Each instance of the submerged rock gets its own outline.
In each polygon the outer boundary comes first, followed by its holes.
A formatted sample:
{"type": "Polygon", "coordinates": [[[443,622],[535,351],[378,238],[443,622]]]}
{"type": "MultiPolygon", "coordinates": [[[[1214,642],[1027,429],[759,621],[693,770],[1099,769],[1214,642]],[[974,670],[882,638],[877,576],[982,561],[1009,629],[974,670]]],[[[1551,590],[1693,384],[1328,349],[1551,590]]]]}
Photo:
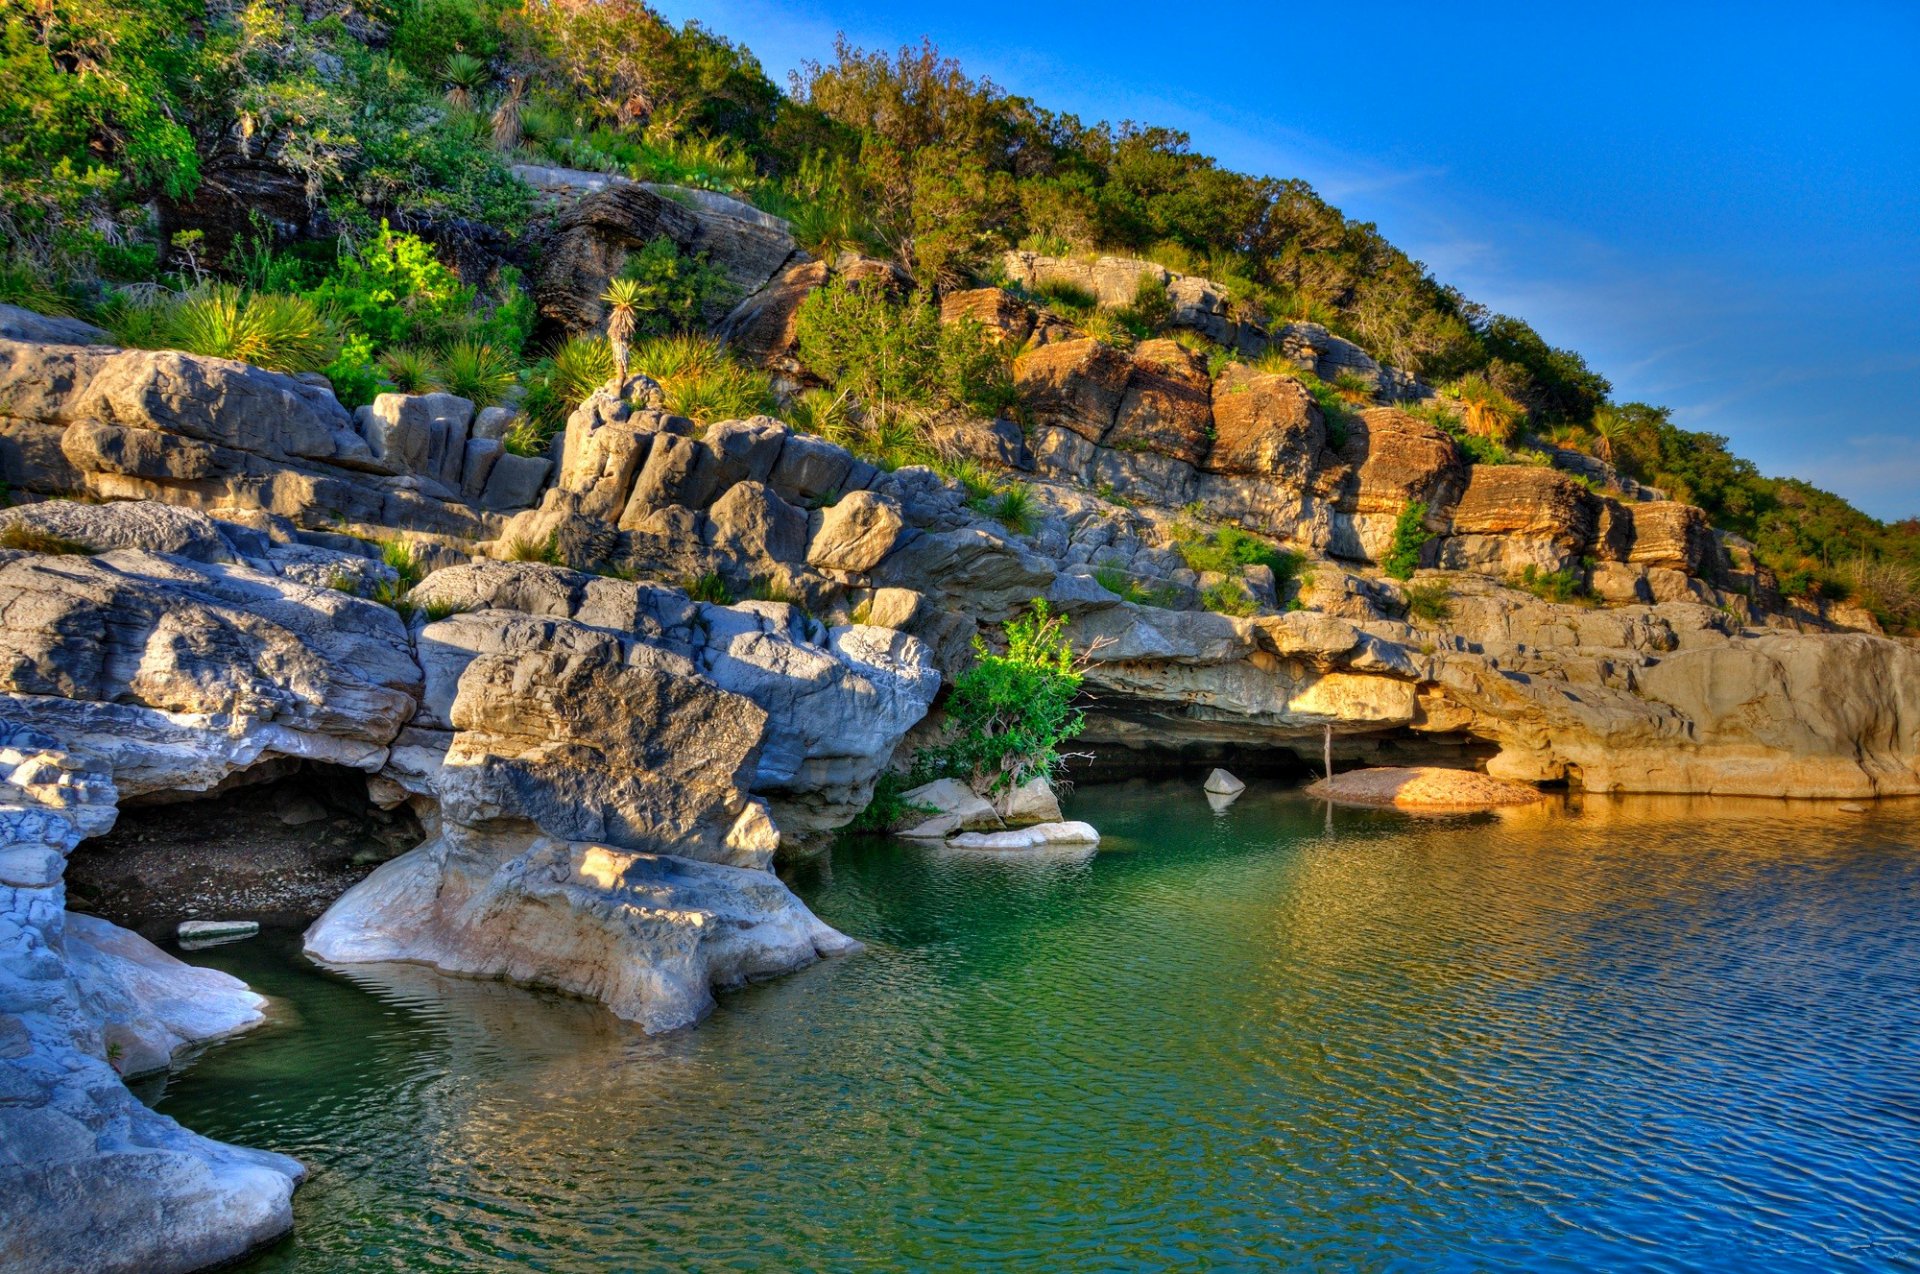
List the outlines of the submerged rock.
{"type": "Polygon", "coordinates": [[[1089,823],[1075,821],[1040,823],[1023,828],[991,833],[965,833],[954,836],[946,842],[949,847],[957,849],[992,851],[1011,851],[1039,849],[1058,846],[1098,846],[1100,835],[1089,823]]]}
{"type": "Polygon", "coordinates": [[[1308,794],[1342,804],[1428,809],[1479,809],[1532,803],[1546,798],[1546,794],[1528,785],[1496,779],[1478,772],[1430,767],[1376,767],[1345,772],[1313,783],[1306,790],[1308,794]]]}

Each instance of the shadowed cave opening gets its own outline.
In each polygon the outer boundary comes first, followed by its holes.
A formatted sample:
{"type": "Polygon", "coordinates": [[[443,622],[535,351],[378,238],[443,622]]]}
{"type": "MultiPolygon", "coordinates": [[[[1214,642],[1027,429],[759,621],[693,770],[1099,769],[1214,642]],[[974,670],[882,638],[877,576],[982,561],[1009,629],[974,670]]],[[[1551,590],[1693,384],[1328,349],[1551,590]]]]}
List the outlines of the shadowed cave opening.
{"type": "Polygon", "coordinates": [[[425,833],[408,806],[382,811],[370,801],[364,772],[326,763],[277,757],[236,773],[211,791],[152,794],[123,801],[116,824],[108,834],[85,841],[70,856],[66,876],[70,909],[95,914],[159,942],[186,919],[252,919],[267,927],[302,927],[381,863],[420,843],[425,833]]]}
{"type": "MultiPolygon", "coordinates": [[[[1068,749],[1093,755],[1071,757],[1067,773],[1072,782],[1087,783],[1138,777],[1203,776],[1216,765],[1238,776],[1305,785],[1322,775],[1324,738],[1318,731],[1284,734],[1245,721],[1169,715],[1162,706],[1134,705],[1108,700],[1087,713],[1087,729],[1068,749]]],[[[1417,731],[1405,726],[1365,732],[1335,730],[1332,743],[1334,770],[1343,771],[1366,766],[1428,766],[1480,771],[1499,750],[1498,745],[1464,734],[1417,731]]]]}

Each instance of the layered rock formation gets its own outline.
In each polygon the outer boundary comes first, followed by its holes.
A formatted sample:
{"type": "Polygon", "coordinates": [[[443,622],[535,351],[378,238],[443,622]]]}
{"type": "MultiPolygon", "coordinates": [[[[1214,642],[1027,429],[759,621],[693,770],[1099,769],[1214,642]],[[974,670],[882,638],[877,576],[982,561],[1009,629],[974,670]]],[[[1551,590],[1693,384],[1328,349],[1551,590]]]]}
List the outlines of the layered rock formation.
{"type": "Polygon", "coordinates": [[[230,977],[181,965],[126,930],[63,911],[64,856],[83,837],[107,830],[119,798],[215,789],[294,758],[362,770],[376,799],[412,802],[437,833],[344,896],[309,936],[312,951],[334,961],[417,959],[454,972],[510,977],[595,997],[651,1030],[690,1024],[712,1007],[712,988],[779,973],[854,944],[816,920],[766,868],[781,840],[773,809],[792,811],[795,830],[842,821],[862,806],[900,736],[923,716],[939,684],[928,652],[910,635],[852,625],[829,631],[782,603],[698,607],[679,592],[540,565],[481,562],[436,575],[411,624],[391,609],[299,576],[332,550],[287,544],[182,507],[126,501],[94,506],[47,503],[10,510],[7,525],[57,552],[0,551],[0,720],[5,722],[0,832],[0,1251],[12,1269],[192,1270],[235,1257],[287,1229],[297,1162],[202,1140],[140,1106],[117,1076],[167,1065],[180,1049],[259,1022],[262,1002],[230,977]]]}

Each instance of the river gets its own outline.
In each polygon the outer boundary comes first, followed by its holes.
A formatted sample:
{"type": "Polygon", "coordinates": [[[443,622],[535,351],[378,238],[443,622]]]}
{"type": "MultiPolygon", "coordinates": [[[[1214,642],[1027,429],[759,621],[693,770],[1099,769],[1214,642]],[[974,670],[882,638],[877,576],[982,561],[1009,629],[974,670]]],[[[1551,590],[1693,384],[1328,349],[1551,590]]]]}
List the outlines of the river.
{"type": "Polygon", "coordinates": [[[793,873],[792,884],[825,920],[868,943],[866,951],[731,993],[699,1029],[652,1039],[584,1002],[410,967],[326,972],[305,963],[287,932],[192,954],[277,998],[270,1025],[212,1050],[167,1084],[158,1109],[213,1137],[293,1153],[311,1166],[293,1237],[247,1265],[253,1271],[487,1270],[1394,1269],[1920,1268],[1920,803],[1885,804],[1862,816],[1817,803],[1585,798],[1496,815],[1431,817],[1326,808],[1291,790],[1253,791],[1219,814],[1184,780],[1088,785],[1067,803],[1107,837],[1094,857],[995,859],[854,839],[793,873]]]}

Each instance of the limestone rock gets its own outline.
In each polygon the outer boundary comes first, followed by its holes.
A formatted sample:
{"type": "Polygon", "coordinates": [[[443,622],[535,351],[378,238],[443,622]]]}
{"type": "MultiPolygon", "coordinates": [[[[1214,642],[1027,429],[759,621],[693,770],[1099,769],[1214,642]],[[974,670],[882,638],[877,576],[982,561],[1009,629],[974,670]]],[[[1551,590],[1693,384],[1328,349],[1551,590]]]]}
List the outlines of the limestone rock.
{"type": "Polygon", "coordinates": [[[1223,769],[1215,768],[1209,774],[1203,785],[1203,790],[1210,794],[1226,796],[1237,796],[1244,792],[1246,787],[1245,783],[1223,769]]]}
{"type": "Polygon", "coordinates": [[[1212,427],[1210,389],[1204,361],[1172,340],[1160,339],[1143,342],[1134,352],[1125,390],[1114,414],[1112,427],[1101,440],[1106,446],[1124,451],[1148,452],[1194,466],[1206,458],[1211,442],[1212,427]]]}
{"type": "Polygon", "coordinates": [[[809,293],[828,282],[828,266],[822,261],[796,260],[743,300],[720,323],[715,332],[746,360],[763,366],[778,365],[790,356],[796,341],[796,320],[799,307],[809,293]]]}
{"type": "Polygon", "coordinates": [[[111,1043],[127,1065],[164,1064],[176,1046],[257,1021],[258,1000],[230,977],[180,965],[125,930],[65,911],[60,869],[75,843],[110,826],[116,792],[110,775],[41,733],[9,724],[0,727],[0,873],[0,1133],[0,1262],[7,1269],[188,1272],[235,1259],[291,1228],[291,1191],[306,1173],[289,1157],[220,1144],[194,1134],[137,1102],[107,1059],[111,1043]],[[24,881],[6,863],[29,853],[51,861],[51,870],[24,881]]]}
{"type": "Polygon", "coordinates": [[[139,935],[92,916],[70,913],[66,919],[65,956],[86,1010],[99,1022],[120,1074],[134,1076],[165,1070],[181,1050],[248,1029],[264,1021],[265,998],[250,991],[242,981],[217,970],[193,967],[165,953],[139,935]]]}
{"type": "Polygon", "coordinates": [[[1032,307],[999,287],[986,287],[977,289],[949,292],[941,299],[941,321],[949,325],[969,320],[978,323],[997,342],[1009,345],[1016,349],[1023,345],[1035,328],[1035,317],[1032,307]]]}
{"type": "Polygon", "coordinates": [[[1323,419],[1317,404],[1299,381],[1284,375],[1258,372],[1234,363],[1212,385],[1210,398],[1215,439],[1204,466],[1213,473],[1253,476],[1304,485],[1327,439],[1323,419]]]}
{"type": "Polygon", "coordinates": [[[23,526],[69,541],[97,553],[114,549],[135,549],[178,556],[206,563],[234,561],[237,555],[214,521],[198,512],[152,501],[127,501],[104,505],[91,505],[68,501],[49,501],[0,510],[0,528],[23,526]]]}
{"type": "Polygon", "coordinates": [[[124,793],[208,788],[231,772],[271,755],[308,757],[377,770],[387,741],[413,711],[419,676],[403,628],[392,611],[335,590],[305,586],[244,567],[201,563],[132,550],[117,550],[90,558],[13,555],[0,563],[0,590],[10,621],[0,633],[0,702],[6,713],[109,763],[124,793]]]}
{"type": "Polygon", "coordinates": [[[436,841],[385,864],[336,903],[306,934],[306,952],[322,962],[416,961],[450,972],[507,979],[600,1000],[619,1016],[657,1032],[692,1025],[713,1008],[712,990],[793,969],[858,945],[820,922],[771,873],[540,837],[503,862],[473,857],[458,846],[436,841]]]}
{"type": "Polygon", "coordinates": [[[993,807],[1003,823],[1010,825],[1060,822],[1062,815],[1057,795],[1047,778],[1037,776],[992,798],[993,807]]]}
{"type": "Polygon", "coordinates": [[[1061,427],[1092,443],[1100,442],[1111,427],[1126,395],[1133,370],[1131,360],[1124,354],[1092,338],[1057,343],[1024,352],[1014,362],[1014,383],[1036,423],[1061,427]]]}
{"type": "Polygon", "coordinates": [[[14,305],[0,304],[0,339],[36,343],[72,345],[114,345],[115,341],[111,334],[96,326],[75,318],[45,315],[14,305]]]}
{"type": "MultiPolygon", "coordinates": [[[[604,323],[607,311],[600,297],[629,254],[664,236],[685,254],[705,257],[722,273],[738,298],[755,293],[789,263],[796,250],[791,235],[779,224],[737,215],[729,208],[690,205],[640,185],[620,182],[582,197],[558,217],[534,289],[541,313],[572,331],[589,331],[604,323]]],[[[715,323],[725,314],[722,300],[704,318],[715,323]]]]}
{"type": "Polygon", "coordinates": [[[993,805],[960,780],[948,778],[919,786],[901,794],[902,804],[911,810],[917,826],[906,835],[925,836],[922,826],[936,819],[950,820],[945,830],[985,828],[1000,829],[1006,825],[993,805]]]}
{"type": "Polygon", "coordinates": [[[1096,846],[1101,838],[1095,828],[1083,821],[1042,823],[1014,830],[985,833],[963,833],[952,837],[946,842],[949,848],[991,851],[1013,851],[1096,846]]]}
{"type": "Polygon", "coordinates": [[[450,716],[456,732],[438,786],[443,819],[472,829],[531,825],[548,836],[718,861],[727,857],[724,839],[746,804],[746,790],[757,765],[766,713],[746,698],[721,690],[684,660],[642,644],[626,648],[611,634],[562,628],[548,647],[477,656],[462,672],[450,716]]]}
{"type": "Polygon", "coordinates": [[[808,565],[834,570],[862,573],[870,572],[881,563],[899,542],[906,529],[906,523],[894,503],[864,490],[848,494],[822,512],[820,525],[806,551],[808,565]]]}

